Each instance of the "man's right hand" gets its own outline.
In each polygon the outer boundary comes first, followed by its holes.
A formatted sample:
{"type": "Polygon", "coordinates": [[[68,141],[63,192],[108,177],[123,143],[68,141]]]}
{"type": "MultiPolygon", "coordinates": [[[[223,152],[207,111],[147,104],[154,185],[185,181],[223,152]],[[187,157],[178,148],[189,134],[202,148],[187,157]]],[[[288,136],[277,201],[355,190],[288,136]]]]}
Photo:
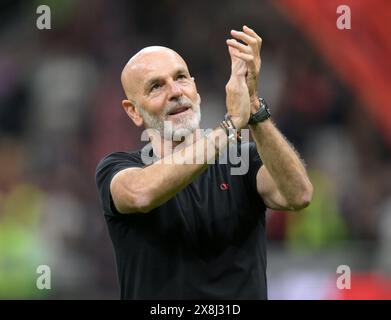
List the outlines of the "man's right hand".
{"type": "Polygon", "coordinates": [[[226,86],[226,101],[227,111],[235,125],[237,129],[241,129],[245,127],[249,121],[250,113],[250,99],[248,89],[246,82],[247,66],[246,61],[243,60],[235,55],[236,49],[229,46],[228,48],[231,59],[231,75],[229,80],[226,86]]]}

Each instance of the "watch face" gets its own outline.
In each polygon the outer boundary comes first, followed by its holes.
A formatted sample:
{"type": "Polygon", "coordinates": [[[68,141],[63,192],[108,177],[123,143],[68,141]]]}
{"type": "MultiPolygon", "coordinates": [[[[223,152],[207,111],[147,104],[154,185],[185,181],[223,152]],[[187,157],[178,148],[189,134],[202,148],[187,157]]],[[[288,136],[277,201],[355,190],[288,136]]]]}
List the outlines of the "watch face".
{"type": "Polygon", "coordinates": [[[262,97],[261,102],[262,100],[262,104],[265,108],[268,114],[270,114],[270,110],[268,105],[264,99],[262,97]]]}

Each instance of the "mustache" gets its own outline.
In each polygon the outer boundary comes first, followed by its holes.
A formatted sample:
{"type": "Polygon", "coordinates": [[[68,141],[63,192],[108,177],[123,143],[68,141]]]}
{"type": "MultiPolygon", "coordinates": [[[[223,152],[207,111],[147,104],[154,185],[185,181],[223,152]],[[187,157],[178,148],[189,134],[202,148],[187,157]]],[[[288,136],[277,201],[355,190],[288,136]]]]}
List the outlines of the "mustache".
{"type": "Polygon", "coordinates": [[[193,102],[189,99],[185,97],[182,97],[178,99],[178,100],[170,102],[165,106],[164,111],[164,116],[166,116],[170,113],[181,107],[185,107],[189,108],[194,109],[194,107],[193,102]]]}

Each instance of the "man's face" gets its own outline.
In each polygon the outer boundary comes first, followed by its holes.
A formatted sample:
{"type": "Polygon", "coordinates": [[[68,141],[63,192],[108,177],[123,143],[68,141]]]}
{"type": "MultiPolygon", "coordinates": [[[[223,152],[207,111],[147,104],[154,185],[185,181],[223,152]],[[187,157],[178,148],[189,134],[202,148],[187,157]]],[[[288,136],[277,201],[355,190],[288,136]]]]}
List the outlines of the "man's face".
{"type": "Polygon", "coordinates": [[[190,75],[187,66],[181,57],[172,51],[166,50],[148,53],[141,57],[135,68],[137,75],[138,84],[136,90],[136,106],[142,117],[146,128],[152,128],[158,130],[162,136],[164,133],[166,138],[170,139],[177,137],[186,136],[199,127],[200,119],[200,99],[193,79],[190,75]],[[172,129],[164,132],[164,121],[170,121],[172,129]]]}

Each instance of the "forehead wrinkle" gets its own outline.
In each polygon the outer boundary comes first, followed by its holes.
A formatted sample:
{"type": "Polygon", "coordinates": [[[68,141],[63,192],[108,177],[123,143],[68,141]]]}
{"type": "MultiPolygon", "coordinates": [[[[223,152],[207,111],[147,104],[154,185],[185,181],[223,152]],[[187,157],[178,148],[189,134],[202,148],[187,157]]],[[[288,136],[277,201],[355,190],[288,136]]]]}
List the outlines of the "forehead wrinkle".
{"type": "MultiPolygon", "coordinates": [[[[149,73],[153,75],[149,76],[148,77],[148,73],[146,73],[144,73],[145,77],[144,78],[144,87],[148,87],[151,84],[157,82],[161,80],[164,80],[164,76],[158,73],[160,72],[157,72],[156,74],[155,70],[151,70],[149,73]]],[[[184,73],[188,73],[188,70],[183,66],[178,64],[173,67],[173,70],[170,76],[176,76],[177,74],[184,73]]]]}

